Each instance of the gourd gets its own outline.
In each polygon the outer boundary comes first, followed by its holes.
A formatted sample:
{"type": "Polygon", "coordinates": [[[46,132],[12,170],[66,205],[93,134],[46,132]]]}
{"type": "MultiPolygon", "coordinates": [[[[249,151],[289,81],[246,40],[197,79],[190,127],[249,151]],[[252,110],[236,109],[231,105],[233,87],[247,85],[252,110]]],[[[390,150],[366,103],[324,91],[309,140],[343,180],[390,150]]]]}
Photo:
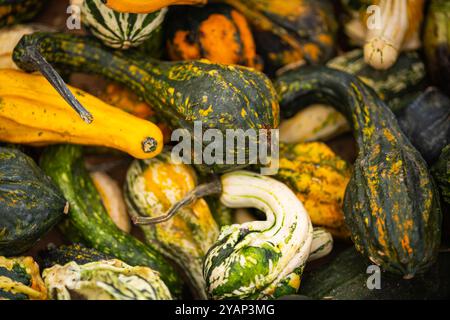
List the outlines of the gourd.
{"type": "MultiPolygon", "coordinates": [[[[385,101],[394,113],[398,114],[416,98],[418,92],[425,89],[426,68],[418,53],[414,51],[402,53],[394,65],[389,70],[376,70],[365,63],[362,50],[360,49],[355,49],[335,58],[331,59],[326,66],[356,75],[362,81],[376,91],[379,96],[385,101]]],[[[301,110],[291,118],[283,120],[280,126],[280,141],[287,143],[295,143],[304,141],[327,140],[350,130],[349,126],[343,115],[330,106],[318,104],[313,105],[301,110]]]]}
{"type": "Polygon", "coordinates": [[[246,171],[237,171],[225,174],[221,178],[222,191],[220,199],[223,204],[231,208],[248,207],[255,207],[265,212],[267,217],[267,221],[255,221],[223,227],[217,241],[207,254],[204,265],[204,276],[210,296],[214,299],[270,299],[293,293],[298,290],[303,269],[309,255],[313,234],[313,230],[309,217],[301,203],[294,194],[286,185],[271,178],[246,171]]]}
{"type": "Polygon", "coordinates": [[[424,300],[447,299],[450,293],[450,277],[448,271],[450,267],[450,253],[440,253],[437,262],[427,273],[410,280],[406,280],[384,273],[379,274],[380,278],[381,290],[371,289],[366,285],[374,283],[367,278],[376,274],[372,271],[368,273],[368,267],[372,264],[359,255],[357,251],[353,248],[349,248],[340,254],[333,260],[327,264],[310,272],[305,273],[302,282],[300,293],[314,299],[339,300],[424,300]]]}
{"type": "Polygon", "coordinates": [[[443,200],[448,204],[450,204],[450,145],[447,145],[443,150],[437,162],[433,165],[432,170],[433,174],[440,189],[443,200]]]}
{"type": "Polygon", "coordinates": [[[145,13],[153,12],[172,5],[197,5],[206,4],[208,0],[106,0],[105,3],[107,6],[119,12],[145,13]]]}
{"type": "Polygon", "coordinates": [[[2,69],[0,73],[0,82],[4,84],[0,88],[0,140],[12,143],[20,143],[36,145],[42,145],[67,142],[88,145],[104,146],[124,151],[137,158],[149,158],[159,153],[163,148],[162,134],[159,128],[151,122],[137,118],[104,103],[100,100],[78,89],[70,87],[79,100],[90,109],[96,120],[91,124],[84,123],[78,116],[42,76],[27,74],[18,70],[10,70],[2,69]]]}
{"type": "Polygon", "coordinates": [[[57,247],[53,245],[48,245],[46,249],[39,251],[38,255],[38,259],[39,264],[43,270],[53,267],[55,265],[65,265],[70,262],[75,262],[80,265],[83,265],[92,262],[104,260],[110,260],[112,257],[105,254],[92,248],[85,247],[84,245],[77,243],[69,245],[64,245],[57,247]]]}
{"type": "Polygon", "coordinates": [[[399,124],[402,130],[428,163],[433,164],[437,159],[446,145],[450,143],[450,99],[436,88],[430,87],[424,92],[398,115],[399,124]]]}
{"type": "Polygon", "coordinates": [[[46,300],[47,296],[47,291],[39,272],[39,267],[31,257],[24,257],[6,258],[0,255],[0,300],[46,300]]]}
{"type": "Polygon", "coordinates": [[[28,24],[26,25],[16,25],[8,28],[4,28],[0,30],[0,68],[5,68],[18,69],[12,59],[12,53],[15,47],[23,35],[32,33],[40,30],[43,31],[51,31],[50,28],[42,25],[32,24],[28,24]]]}
{"type": "Polygon", "coordinates": [[[82,240],[83,244],[96,249],[101,252],[117,258],[130,265],[147,266],[160,273],[162,279],[170,289],[173,296],[180,296],[181,281],[178,275],[167,261],[153,247],[144,244],[132,236],[120,230],[109,217],[98,193],[84,165],[81,148],[74,145],[60,145],[47,148],[42,155],[40,164],[42,168],[53,180],[59,187],[71,205],[69,214],[61,226],[65,235],[71,237],[76,237],[75,242],[82,240]]]}
{"type": "Polygon", "coordinates": [[[108,174],[98,171],[90,172],[90,176],[94,184],[96,189],[99,193],[103,204],[108,214],[118,228],[125,232],[130,233],[131,229],[131,224],[130,219],[128,215],[125,203],[123,194],[117,182],[108,175],[108,174]]]}
{"type": "Polygon", "coordinates": [[[429,6],[424,31],[424,50],[427,60],[428,71],[435,85],[440,87],[445,92],[450,92],[450,9],[450,1],[446,0],[431,0],[429,6]]]}
{"type": "MultiPolygon", "coordinates": [[[[157,111],[159,116],[165,119],[171,129],[186,129],[194,140],[194,123],[197,121],[205,127],[218,130],[225,135],[226,129],[256,129],[258,139],[261,129],[277,128],[279,120],[279,107],[275,91],[269,79],[261,73],[245,67],[214,64],[208,61],[159,62],[139,54],[128,55],[124,52],[111,51],[89,38],[65,34],[36,33],[22,38],[14,52],[14,59],[19,66],[28,71],[36,69],[36,60],[40,63],[39,69],[47,74],[51,74],[49,78],[54,79],[54,72],[50,71],[49,65],[42,62],[42,54],[48,62],[74,71],[79,70],[102,74],[112,80],[116,80],[132,89],[157,111]]],[[[218,164],[199,168],[205,172],[221,172],[247,166],[249,164],[218,164]]],[[[248,153],[248,149],[241,150],[238,146],[227,151],[234,154],[241,152],[248,153]]],[[[64,86],[56,85],[57,91],[62,92],[64,86]]],[[[203,147],[206,141],[197,141],[203,147]]]]}
{"type": "Polygon", "coordinates": [[[345,191],[351,175],[351,168],[345,161],[340,158],[325,144],[318,142],[311,142],[313,143],[288,144],[281,144],[279,152],[279,169],[275,178],[284,183],[292,190],[303,204],[314,225],[323,227],[335,236],[339,238],[349,238],[349,232],[344,221],[344,214],[342,209],[345,191]]]}
{"type": "Polygon", "coordinates": [[[335,49],[336,33],[337,25],[332,6],[328,1],[296,0],[273,1],[269,0],[221,0],[234,7],[246,16],[252,26],[258,52],[264,60],[265,71],[270,74],[274,74],[276,70],[288,64],[302,60],[312,63],[323,63],[333,56],[335,49]]]}
{"type": "Polygon", "coordinates": [[[81,17],[83,22],[93,34],[105,44],[111,47],[119,49],[128,49],[132,47],[136,47],[142,44],[152,36],[153,32],[159,28],[164,20],[167,11],[167,7],[158,11],[146,14],[120,13],[109,8],[100,0],[84,0],[81,9],[81,17]]]}
{"type": "Polygon", "coordinates": [[[29,20],[35,17],[39,12],[45,3],[47,1],[41,0],[0,0],[0,28],[9,25],[15,24],[29,20]]]}
{"type": "MultiPolygon", "coordinates": [[[[160,253],[175,262],[183,270],[193,289],[193,293],[199,298],[206,299],[205,283],[202,273],[203,258],[208,250],[214,243],[218,237],[219,229],[211,214],[209,207],[205,200],[199,199],[191,205],[180,210],[176,217],[160,224],[140,226],[145,235],[146,241],[156,247],[160,253]]],[[[128,209],[132,217],[157,217],[162,215],[196,186],[197,180],[196,174],[192,168],[184,164],[178,164],[172,161],[170,152],[165,152],[156,158],[146,161],[134,161],[128,169],[125,185],[125,197],[128,209]]]]}
{"type": "Polygon", "coordinates": [[[390,68],[396,61],[400,52],[404,50],[416,50],[421,46],[420,37],[421,23],[422,25],[425,0],[382,0],[360,1],[342,0],[345,6],[350,12],[352,18],[345,26],[345,31],[352,41],[359,45],[364,46],[364,60],[371,66],[376,69],[385,70],[390,68]]]}
{"type": "Polygon", "coordinates": [[[440,242],[441,224],[442,219],[438,193],[423,158],[401,131],[393,114],[374,92],[353,75],[326,67],[302,67],[283,74],[276,82],[281,101],[281,110],[286,113],[293,113],[304,105],[327,102],[342,111],[350,123],[359,149],[353,172],[345,193],[344,204],[344,213],[346,222],[351,232],[353,241],[358,251],[385,270],[411,278],[417,274],[425,272],[435,260],[440,242]]]}
{"type": "Polygon", "coordinates": [[[68,263],[63,266],[57,265],[43,271],[43,278],[48,290],[49,297],[54,300],[171,300],[172,298],[168,289],[157,273],[148,267],[132,267],[117,259],[110,260],[102,260],[85,264],[79,264],[73,261],[68,263]]]}
{"type": "Polygon", "coordinates": [[[32,159],[17,149],[0,147],[0,255],[5,256],[19,255],[30,248],[57,223],[68,210],[67,201],[57,187],[36,164],[32,159]]]}
{"type": "Polygon", "coordinates": [[[211,4],[201,8],[191,7],[182,7],[171,9],[168,19],[171,22],[168,27],[168,34],[167,43],[168,53],[171,60],[191,60],[204,58],[214,62],[226,64],[237,64],[254,68],[261,70],[262,66],[256,53],[256,49],[252,33],[245,17],[235,9],[225,4],[211,4]]]}

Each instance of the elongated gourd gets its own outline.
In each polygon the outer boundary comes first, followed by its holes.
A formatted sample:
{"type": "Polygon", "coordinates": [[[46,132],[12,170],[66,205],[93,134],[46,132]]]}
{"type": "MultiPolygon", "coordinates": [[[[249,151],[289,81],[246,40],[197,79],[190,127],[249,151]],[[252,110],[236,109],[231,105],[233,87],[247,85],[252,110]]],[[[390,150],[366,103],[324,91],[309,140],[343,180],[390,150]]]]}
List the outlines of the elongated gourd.
{"type": "Polygon", "coordinates": [[[221,0],[232,6],[245,15],[253,27],[254,35],[258,51],[262,56],[264,60],[265,71],[270,74],[274,74],[276,70],[288,64],[302,60],[313,64],[322,63],[331,58],[335,51],[336,31],[337,25],[332,6],[328,1],[303,0],[221,0]]]}
{"type": "MultiPolygon", "coordinates": [[[[227,129],[255,129],[258,139],[262,129],[271,129],[279,126],[279,107],[276,93],[270,81],[264,74],[245,67],[214,64],[208,61],[161,62],[140,54],[128,54],[121,51],[111,51],[90,38],[64,34],[35,33],[23,38],[14,51],[14,60],[23,69],[29,71],[36,70],[36,62],[43,73],[49,74],[49,66],[42,62],[42,56],[49,62],[67,69],[101,74],[112,80],[116,80],[132,89],[157,111],[159,116],[165,119],[171,129],[185,129],[190,133],[191,143],[195,138],[193,133],[196,120],[206,128],[217,129],[225,135],[227,129]]],[[[199,168],[207,172],[221,172],[247,166],[247,164],[218,164],[199,168]]],[[[249,149],[236,146],[227,151],[234,154],[243,152],[247,154],[249,149]]],[[[210,144],[203,140],[195,142],[202,146],[210,144]]],[[[64,86],[56,84],[57,89],[61,91],[64,86]]],[[[49,78],[54,79],[54,72],[49,78]]]]}
{"type": "Polygon", "coordinates": [[[360,44],[364,45],[364,56],[366,63],[377,69],[384,70],[390,68],[395,62],[400,52],[404,50],[413,50],[417,49],[421,46],[420,37],[421,23],[422,25],[425,0],[381,0],[359,1],[343,0],[344,5],[348,8],[354,19],[347,23],[345,27],[347,33],[352,40],[360,44]]]}
{"type": "Polygon", "coordinates": [[[147,267],[132,267],[121,261],[116,259],[102,260],[80,265],[73,261],[66,264],[64,266],[56,265],[43,271],[43,278],[49,294],[49,297],[54,300],[171,300],[172,298],[168,288],[160,278],[158,273],[147,267]]]}
{"type": "Polygon", "coordinates": [[[284,74],[275,82],[281,97],[282,112],[293,112],[303,105],[326,102],[334,106],[346,116],[352,127],[359,149],[352,176],[345,192],[344,207],[345,219],[351,231],[356,248],[373,262],[388,271],[400,274],[407,278],[423,272],[435,261],[440,242],[442,216],[440,209],[438,193],[423,158],[402,132],[392,112],[378,97],[374,91],[350,74],[325,67],[302,67],[284,74]]]}
{"type": "Polygon", "coordinates": [[[197,5],[206,4],[208,0],[107,0],[104,1],[107,6],[119,12],[145,13],[153,12],[172,5],[197,5]]]}
{"type": "Polygon", "coordinates": [[[94,122],[90,124],[84,123],[47,81],[43,76],[24,73],[23,71],[2,69],[0,73],[0,140],[5,142],[39,145],[62,143],[71,143],[89,145],[104,146],[124,151],[137,158],[149,158],[155,156],[163,149],[163,138],[160,129],[151,122],[137,118],[117,108],[110,106],[98,99],[78,89],[70,87],[72,91],[84,105],[88,106],[95,118],[94,122]]]}
{"type": "Polygon", "coordinates": [[[204,266],[204,275],[210,296],[215,299],[233,298],[238,299],[270,299],[297,292],[304,266],[309,256],[313,234],[313,229],[309,217],[301,203],[290,189],[282,183],[271,178],[247,171],[237,171],[221,176],[222,191],[220,200],[226,206],[236,208],[254,207],[266,212],[267,221],[253,221],[239,225],[235,224],[222,228],[219,238],[206,256],[204,266]]]}
{"type": "Polygon", "coordinates": [[[39,267],[32,257],[24,257],[6,258],[0,255],[0,300],[47,300],[47,290],[40,275],[39,267]]]}
{"type": "Polygon", "coordinates": [[[279,169],[275,177],[292,189],[302,203],[311,219],[313,225],[323,227],[339,238],[349,238],[349,231],[344,222],[343,204],[345,191],[351,175],[351,168],[345,161],[340,158],[325,144],[318,142],[310,142],[312,143],[288,144],[281,144],[279,154],[279,169]]]}
{"type": "MultiPolygon", "coordinates": [[[[205,283],[202,272],[203,260],[207,252],[217,239],[219,233],[219,229],[205,200],[199,198],[191,205],[180,210],[179,214],[172,219],[155,225],[145,225],[140,227],[144,233],[147,242],[155,246],[161,254],[176,262],[188,279],[193,288],[193,292],[197,298],[207,299],[205,283]]],[[[126,201],[130,214],[135,217],[157,217],[162,215],[197,185],[197,177],[193,169],[187,165],[174,163],[169,152],[165,152],[156,158],[146,161],[134,161],[128,169],[124,192],[126,201]]]]}
{"type": "Polygon", "coordinates": [[[42,168],[53,180],[59,187],[70,204],[70,211],[66,218],[60,226],[66,237],[70,237],[73,242],[81,241],[86,245],[106,254],[117,258],[130,265],[137,266],[146,266],[160,273],[162,279],[168,287],[174,297],[179,297],[181,289],[181,280],[172,267],[159,252],[149,245],[144,244],[134,237],[120,230],[109,217],[98,192],[84,165],[81,147],[73,145],[60,145],[47,148],[42,155],[40,164],[42,168]]]}

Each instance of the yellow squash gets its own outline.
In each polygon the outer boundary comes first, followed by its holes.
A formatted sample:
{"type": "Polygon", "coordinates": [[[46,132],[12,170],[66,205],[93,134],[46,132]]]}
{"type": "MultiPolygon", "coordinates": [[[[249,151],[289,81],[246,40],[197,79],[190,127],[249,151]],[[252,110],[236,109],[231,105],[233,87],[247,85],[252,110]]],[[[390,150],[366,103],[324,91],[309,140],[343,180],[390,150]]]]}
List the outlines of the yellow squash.
{"type": "Polygon", "coordinates": [[[318,142],[310,142],[312,143],[284,144],[280,144],[280,160],[279,164],[280,168],[276,178],[288,185],[295,193],[304,206],[310,217],[313,225],[323,227],[334,235],[339,238],[348,238],[349,233],[344,222],[343,205],[344,194],[351,175],[351,170],[347,162],[338,157],[326,144],[318,142]]]}
{"type": "Polygon", "coordinates": [[[90,124],[85,123],[78,115],[61,97],[43,76],[29,74],[15,70],[5,69],[0,71],[0,141],[36,145],[36,146],[59,143],[68,143],[109,147],[125,152],[136,158],[143,159],[151,158],[160,153],[163,147],[163,137],[160,129],[153,123],[136,117],[109,105],[81,90],[71,87],[70,89],[81,103],[88,108],[94,117],[94,121],[90,124]]]}
{"type": "Polygon", "coordinates": [[[148,13],[153,12],[172,5],[197,5],[206,4],[208,0],[106,0],[105,2],[107,6],[115,10],[115,11],[133,13],[148,13]]]}

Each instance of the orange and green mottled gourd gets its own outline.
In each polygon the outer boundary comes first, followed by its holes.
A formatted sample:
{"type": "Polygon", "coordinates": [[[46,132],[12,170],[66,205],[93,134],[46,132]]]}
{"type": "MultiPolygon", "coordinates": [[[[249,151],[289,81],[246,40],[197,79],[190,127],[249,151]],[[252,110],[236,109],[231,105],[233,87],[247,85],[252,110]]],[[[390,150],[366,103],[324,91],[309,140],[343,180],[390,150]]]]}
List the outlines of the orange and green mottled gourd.
{"type": "Polygon", "coordinates": [[[6,258],[0,255],[0,300],[47,300],[47,290],[40,275],[39,267],[32,257],[24,257],[6,258]]]}
{"type": "Polygon", "coordinates": [[[54,89],[43,76],[30,74],[17,70],[1,69],[0,74],[0,134],[0,141],[14,143],[29,144],[37,146],[59,143],[69,143],[110,147],[127,153],[137,158],[150,158],[161,152],[163,145],[163,138],[160,129],[153,123],[133,116],[117,108],[113,107],[90,95],[76,88],[70,87],[71,90],[82,103],[89,108],[95,119],[93,123],[87,124],[79,117],[54,89]]]}
{"type": "MultiPolygon", "coordinates": [[[[144,225],[140,226],[144,233],[147,242],[153,244],[161,253],[176,263],[188,278],[194,294],[197,298],[206,299],[207,297],[204,279],[202,273],[203,260],[207,252],[217,239],[219,233],[219,229],[205,200],[199,198],[192,205],[182,208],[175,217],[167,221],[154,225],[144,225]]],[[[197,183],[197,178],[193,169],[187,165],[173,163],[169,151],[151,160],[133,162],[128,171],[125,186],[125,196],[129,212],[132,216],[143,217],[156,217],[164,215],[173,205],[179,201],[190,191],[194,189],[197,183]]]]}
{"type": "Polygon", "coordinates": [[[237,64],[250,67],[261,70],[262,66],[256,53],[256,49],[254,39],[248,23],[245,17],[234,8],[224,4],[211,4],[201,8],[191,7],[182,7],[171,9],[168,18],[171,22],[168,26],[167,48],[171,60],[191,60],[204,58],[214,62],[226,64],[237,64]]]}
{"type": "Polygon", "coordinates": [[[33,19],[37,15],[43,6],[47,2],[44,0],[0,0],[0,28],[8,25],[12,25],[20,22],[24,22],[33,19]]]}
{"type": "Polygon", "coordinates": [[[335,51],[335,40],[337,26],[332,5],[329,1],[317,0],[220,0],[233,6],[247,17],[253,29],[258,52],[263,57],[266,72],[272,74],[278,69],[288,64],[304,60],[312,64],[322,63],[331,58],[335,51]]]}
{"type": "Polygon", "coordinates": [[[148,13],[156,11],[169,6],[176,5],[199,5],[206,4],[208,0],[105,0],[104,3],[109,7],[119,12],[136,13],[148,13]]]}
{"type": "MultiPolygon", "coordinates": [[[[259,129],[270,129],[277,128],[279,123],[279,106],[276,93],[270,80],[262,73],[246,67],[216,64],[206,60],[173,62],[164,62],[152,59],[145,55],[112,50],[103,46],[92,38],[58,33],[36,33],[23,37],[14,52],[14,60],[23,69],[30,71],[38,69],[47,74],[49,79],[56,77],[50,66],[43,61],[42,57],[57,67],[62,67],[69,70],[99,74],[128,86],[146,102],[153,107],[160,117],[166,121],[171,129],[184,129],[183,133],[189,133],[192,153],[194,142],[203,148],[210,144],[202,138],[200,142],[194,135],[195,124],[218,130],[225,135],[227,129],[255,129],[258,137],[267,133],[259,129]]],[[[248,162],[244,164],[228,164],[204,165],[200,169],[207,172],[222,172],[248,166],[248,162]]],[[[248,148],[236,146],[225,151],[234,155],[240,152],[248,155],[248,148]]],[[[59,83],[54,86],[62,93],[66,87],[59,83]]]]}
{"type": "Polygon", "coordinates": [[[438,192],[429,172],[425,161],[400,129],[393,113],[374,91],[354,76],[344,72],[325,67],[302,67],[283,74],[276,82],[281,100],[281,111],[289,112],[312,103],[329,103],[343,113],[351,124],[358,146],[358,156],[354,164],[354,169],[345,193],[344,204],[345,219],[356,247],[363,254],[376,264],[386,270],[411,278],[417,274],[425,272],[436,260],[440,241],[442,216],[440,208],[438,192]]]}
{"type": "Polygon", "coordinates": [[[344,221],[343,204],[345,191],[351,175],[351,167],[343,160],[336,155],[326,144],[318,142],[310,143],[288,144],[280,144],[280,153],[279,168],[276,178],[285,183],[292,189],[303,204],[311,219],[313,225],[323,227],[334,235],[339,238],[347,238],[351,235],[344,221]]]}

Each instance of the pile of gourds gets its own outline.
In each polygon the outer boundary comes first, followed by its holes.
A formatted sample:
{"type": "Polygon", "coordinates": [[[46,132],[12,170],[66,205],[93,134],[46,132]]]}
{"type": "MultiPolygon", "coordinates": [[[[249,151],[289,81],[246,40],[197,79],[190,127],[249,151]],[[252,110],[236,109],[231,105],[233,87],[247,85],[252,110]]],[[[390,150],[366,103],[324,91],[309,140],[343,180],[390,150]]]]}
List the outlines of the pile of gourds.
{"type": "Polygon", "coordinates": [[[276,299],[299,294],[313,298],[357,299],[446,298],[450,291],[450,273],[442,272],[450,262],[448,250],[450,190],[450,87],[450,0],[373,0],[369,1],[293,0],[139,0],[95,0],[69,1],[79,9],[83,32],[56,31],[36,22],[49,4],[36,0],[0,0],[0,299],[74,299],[151,300],[188,298],[205,299],[276,299]],[[244,161],[207,163],[201,157],[213,140],[196,136],[197,124],[224,136],[231,130],[256,131],[257,148],[269,141],[274,146],[268,163],[277,167],[271,176],[260,173],[266,163],[252,160],[249,144],[215,144],[228,156],[244,155],[244,161]],[[377,266],[388,279],[385,289],[376,294],[364,286],[369,265],[377,266]],[[173,156],[177,147],[172,138],[180,131],[189,136],[182,158],[173,156]],[[74,73],[96,74],[97,90],[75,79],[74,73]],[[347,248],[332,261],[324,259],[318,267],[308,263],[347,248]],[[347,150],[357,147],[356,155],[341,157],[343,141],[347,150]],[[339,25],[347,36],[338,41],[339,25]],[[354,139],[337,137],[352,131],[354,139]],[[47,239],[57,236],[58,246],[47,239]],[[333,249],[335,240],[342,244],[333,249]]]}

